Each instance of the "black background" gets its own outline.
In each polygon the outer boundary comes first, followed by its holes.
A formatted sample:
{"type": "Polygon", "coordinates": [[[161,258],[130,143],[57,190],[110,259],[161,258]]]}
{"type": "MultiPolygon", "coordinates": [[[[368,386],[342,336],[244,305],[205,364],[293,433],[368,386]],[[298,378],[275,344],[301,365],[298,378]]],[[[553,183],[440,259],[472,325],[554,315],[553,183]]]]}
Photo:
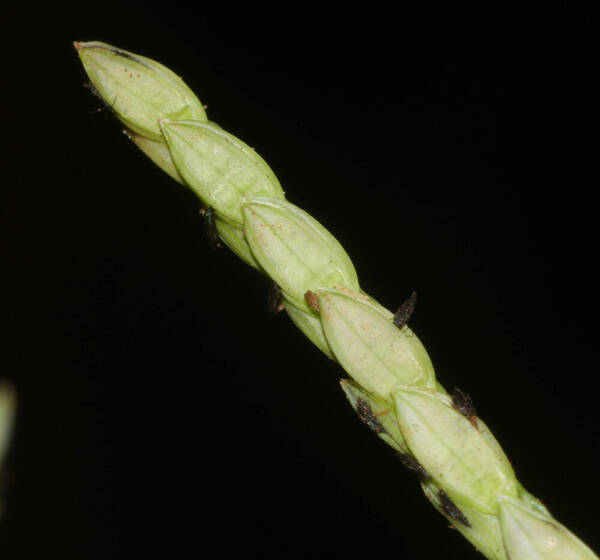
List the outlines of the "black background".
{"type": "Polygon", "coordinates": [[[19,412],[6,477],[7,512],[0,525],[2,558],[125,558],[135,554],[198,557],[209,554],[291,558],[477,558],[481,557],[432,508],[389,449],[356,420],[337,383],[343,373],[295,330],[284,315],[271,319],[266,312],[267,282],[227,252],[208,249],[195,198],[156,168],[122,136],[119,126],[89,93],[72,41],[101,40],[155,59],[177,71],[208,106],[209,118],[250,144],[270,163],[291,201],[311,213],[340,240],[355,263],[363,289],[393,310],[415,289],[420,299],[411,324],[429,351],[442,385],[465,389],[511,459],[522,484],[542,500],[561,521],[598,551],[598,487],[597,338],[597,98],[592,13],[576,7],[488,4],[485,11],[421,4],[421,10],[372,2],[227,5],[86,3],[55,9],[12,4],[3,10],[8,32],[3,35],[3,176],[0,202],[1,330],[0,375],[13,381],[19,393],[19,412]]]}

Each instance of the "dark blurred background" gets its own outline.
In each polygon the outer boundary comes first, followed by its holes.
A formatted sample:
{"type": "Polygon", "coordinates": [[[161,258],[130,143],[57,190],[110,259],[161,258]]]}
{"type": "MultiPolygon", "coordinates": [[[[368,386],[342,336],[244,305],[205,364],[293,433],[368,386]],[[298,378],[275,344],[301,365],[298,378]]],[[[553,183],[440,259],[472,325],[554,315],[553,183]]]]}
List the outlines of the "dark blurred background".
{"type": "Polygon", "coordinates": [[[597,60],[593,38],[598,21],[582,7],[487,5],[486,11],[386,3],[208,4],[83,3],[61,8],[13,4],[3,8],[6,32],[2,39],[3,173],[0,201],[0,376],[13,381],[20,395],[16,431],[5,478],[7,511],[0,523],[1,558],[128,559],[132,554],[254,556],[269,558],[368,558],[392,553],[395,558],[481,558],[434,510],[388,448],[356,419],[337,383],[344,372],[322,355],[282,315],[274,319],[266,313],[267,282],[226,251],[210,250],[198,212],[199,203],[129,144],[119,126],[88,90],[72,41],[101,40],[160,61],[180,74],[208,107],[209,118],[253,146],[270,164],[290,198],[329,228],[354,260],[363,289],[393,310],[415,289],[420,299],[411,323],[431,355],[441,384],[464,389],[507,452],[523,485],[542,499],[557,518],[598,551],[600,423],[597,402],[598,299],[597,248],[597,60]]]}

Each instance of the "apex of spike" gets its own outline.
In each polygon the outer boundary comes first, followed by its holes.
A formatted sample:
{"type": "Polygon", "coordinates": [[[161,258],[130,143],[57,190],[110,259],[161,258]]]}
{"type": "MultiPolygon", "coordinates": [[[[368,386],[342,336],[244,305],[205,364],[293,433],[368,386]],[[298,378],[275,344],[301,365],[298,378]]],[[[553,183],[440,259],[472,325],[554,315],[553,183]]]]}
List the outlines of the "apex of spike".
{"type": "Polygon", "coordinates": [[[127,128],[140,135],[155,140],[163,140],[158,120],[162,118],[173,119],[188,119],[206,122],[207,117],[203,106],[195,95],[176,74],[161,64],[150,59],[98,41],[84,42],[74,41],[74,46],[95,91],[127,128]]]}

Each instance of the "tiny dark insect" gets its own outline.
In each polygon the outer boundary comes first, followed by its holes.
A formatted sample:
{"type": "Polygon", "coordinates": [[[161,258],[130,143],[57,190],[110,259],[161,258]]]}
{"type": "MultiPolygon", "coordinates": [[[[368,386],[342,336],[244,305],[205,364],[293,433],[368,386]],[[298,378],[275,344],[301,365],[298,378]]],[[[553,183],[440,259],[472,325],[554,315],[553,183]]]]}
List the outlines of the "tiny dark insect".
{"type": "Polygon", "coordinates": [[[431,478],[429,474],[416,459],[411,456],[411,455],[400,452],[397,453],[403,465],[409,470],[414,472],[418,475],[421,480],[427,480],[431,478]]]}
{"type": "Polygon", "coordinates": [[[466,393],[455,387],[452,393],[452,404],[454,408],[468,419],[474,427],[477,427],[477,414],[472,402],[471,397],[466,393]]]}
{"type": "Polygon", "coordinates": [[[268,294],[267,303],[267,308],[270,315],[275,316],[284,309],[282,290],[280,286],[275,282],[271,281],[268,294]]]}
{"type": "Polygon", "coordinates": [[[213,209],[209,207],[205,207],[200,210],[200,214],[204,220],[204,224],[210,248],[214,250],[222,247],[219,236],[217,231],[215,222],[213,209]]]}
{"type": "Polygon", "coordinates": [[[372,430],[376,433],[381,433],[386,431],[377,419],[375,414],[370,406],[367,401],[361,398],[357,398],[357,412],[360,420],[368,426],[372,430]]]}
{"type": "Polygon", "coordinates": [[[308,306],[310,307],[317,312],[319,312],[319,302],[317,294],[309,290],[303,295],[308,306]]]}
{"type": "Polygon", "coordinates": [[[406,325],[412,314],[414,310],[417,300],[417,294],[414,290],[410,296],[397,310],[394,316],[393,321],[396,326],[401,329],[406,325]]]}
{"type": "Polygon", "coordinates": [[[438,497],[440,500],[442,509],[446,515],[458,521],[467,527],[471,527],[470,523],[466,517],[462,512],[454,503],[442,488],[438,493],[438,497]]]}

